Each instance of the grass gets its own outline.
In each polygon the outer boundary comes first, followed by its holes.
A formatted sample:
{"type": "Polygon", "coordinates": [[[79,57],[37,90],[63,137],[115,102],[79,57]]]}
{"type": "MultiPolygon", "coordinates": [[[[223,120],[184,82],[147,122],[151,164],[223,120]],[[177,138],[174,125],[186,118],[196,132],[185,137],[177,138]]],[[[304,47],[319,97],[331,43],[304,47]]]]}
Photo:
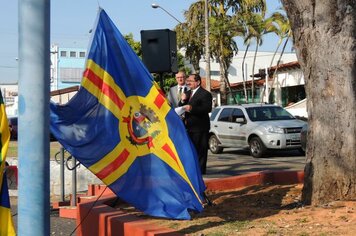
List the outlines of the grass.
{"type": "MultiPolygon", "coordinates": [[[[16,158],[18,157],[18,142],[16,141],[10,141],[9,147],[8,150],[7,157],[11,157],[16,158]]],[[[55,156],[55,154],[60,150],[61,144],[60,146],[59,142],[50,142],[50,159],[53,160],[55,156]]]]}

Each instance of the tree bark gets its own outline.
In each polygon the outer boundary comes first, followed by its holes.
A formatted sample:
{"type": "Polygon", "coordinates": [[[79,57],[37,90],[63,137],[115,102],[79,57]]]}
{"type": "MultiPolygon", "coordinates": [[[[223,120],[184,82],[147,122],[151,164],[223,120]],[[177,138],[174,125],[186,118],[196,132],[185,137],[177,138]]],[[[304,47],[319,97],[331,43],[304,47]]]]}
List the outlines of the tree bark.
{"type": "Polygon", "coordinates": [[[336,200],[356,200],[356,105],[356,0],[339,1],[335,0],[282,0],[292,26],[297,56],[303,70],[306,86],[309,125],[307,151],[307,161],[305,172],[304,188],[302,197],[305,203],[315,205],[323,204],[336,200]]]}
{"type": "Polygon", "coordinates": [[[254,86],[255,72],[254,73],[255,67],[257,54],[259,45],[260,45],[260,41],[258,38],[256,41],[256,46],[255,50],[253,63],[252,70],[252,85],[251,89],[252,103],[256,102],[255,101],[255,90],[254,86]]]}
{"type": "Polygon", "coordinates": [[[247,78],[245,78],[245,61],[247,52],[250,45],[251,44],[247,44],[243,59],[242,64],[242,75],[243,83],[244,95],[245,103],[248,103],[247,91],[246,86],[246,82],[247,78]]]}
{"type": "Polygon", "coordinates": [[[224,72],[223,74],[224,69],[221,62],[220,64],[219,62],[220,70],[220,99],[221,99],[220,101],[221,105],[226,105],[227,103],[226,85],[225,81],[224,72]]]}

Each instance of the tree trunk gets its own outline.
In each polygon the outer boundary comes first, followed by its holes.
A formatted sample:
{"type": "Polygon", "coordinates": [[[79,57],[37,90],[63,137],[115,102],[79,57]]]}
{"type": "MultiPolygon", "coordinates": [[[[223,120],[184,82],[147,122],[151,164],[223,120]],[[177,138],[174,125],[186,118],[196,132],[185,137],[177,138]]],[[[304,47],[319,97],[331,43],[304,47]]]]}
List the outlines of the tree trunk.
{"type": "MultiPolygon", "coordinates": [[[[281,36],[277,44],[277,46],[272,57],[269,68],[271,68],[273,65],[274,59],[283,40],[283,39],[281,36]]],[[[268,71],[267,71],[265,79],[265,84],[269,83],[269,78],[268,71]]],[[[271,93],[269,93],[272,89],[273,88],[269,86],[267,87],[270,87],[270,91],[267,91],[268,95],[267,97],[267,101],[264,102],[270,103],[269,102],[269,94],[271,93]]],[[[264,86],[262,89],[261,95],[265,94],[266,92],[266,88],[267,86],[264,86]]],[[[262,103],[264,99],[265,96],[261,96],[260,99],[260,103],[262,103]]]]}
{"type": "Polygon", "coordinates": [[[326,1],[322,0],[282,0],[290,20],[294,37],[297,55],[303,71],[306,84],[307,101],[309,122],[307,153],[307,162],[305,170],[304,188],[302,197],[305,203],[317,205],[336,200],[356,200],[356,90],[356,0],[339,1],[335,0],[326,1]]]}
{"type": "Polygon", "coordinates": [[[223,76],[225,83],[225,85],[228,89],[228,95],[229,93],[234,102],[234,104],[237,104],[238,103],[235,96],[234,95],[232,91],[230,82],[228,76],[229,73],[228,72],[229,65],[228,65],[224,62],[219,62],[221,63],[221,67],[219,68],[222,68],[221,75],[223,76]]]}
{"type": "Polygon", "coordinates": [[[255,93],[254,89],[255,91],[254,81],[255,75],[254,77],[255,73],[254,71],[255,69],[256,60],[259,44],[260,44],[260,40],[258,38],[256,41],[256,46],[255,50],[253,63],[252,70],[252,85],[251,89],[252,93],[252,103],[254,103],[255,99],[255,93]]]}
{"type": "Polygon", "coordinates": [[[247,91],[246,86],[246,82],[247,78],[245,78],[245,60],[247,52],[249,48],[250,44],[249,43],[246,47],[246,48],[243,59],[242,64],[242,73],[243,85],[244,93],[245,103],[248,103],[247,91]]]}
{"type": "Polygon", "coordinates": [[[288,43],[289,39],[289,37],[287,37],[284,44],[280,55],[276,65],[276,69],[274,71],[272,77],[272,84],[270,86],[270,90],[268,92],[267,101],[269,104],[270,93],[271,95],[272,89],[274,86],[277,74],[278,68],[279,66],[283,55],[286,47],[288,43]]]}
{"type": "Polygon", "coordinates": [[[226,105],[227,103],[226,84],[225,81],[226,81],[224,75],[224,69],[221,62],[220,64],[219,62],[220,70],[220,91],[221,105],[226,105]]]}

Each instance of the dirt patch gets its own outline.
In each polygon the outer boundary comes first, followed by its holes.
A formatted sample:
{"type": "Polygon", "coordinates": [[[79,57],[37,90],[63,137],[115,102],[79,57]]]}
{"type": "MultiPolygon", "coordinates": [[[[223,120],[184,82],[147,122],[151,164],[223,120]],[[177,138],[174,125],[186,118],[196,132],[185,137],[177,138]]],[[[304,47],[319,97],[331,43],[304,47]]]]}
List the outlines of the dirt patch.
{"type": "Polygon", "coordinates": [[[356,235],[356,201],[344,201],[334,202],[318,207],[304,206],[301,202],[301,196],[302,184],[296,184],[294,185],[276,185],[254,186],[233,190],[207,193],[214,206],[207,206],[203,212],[198,214],[192,214],[192,220],[186,221],[155,219],[138,214],[142,217],[150,220],[156,224],[174,229],[183,234],[196,235],[226,236],[235,235],[297,235],[301,236],[312,235],[318,235],[323,236],[330,235],[356,235]]]}

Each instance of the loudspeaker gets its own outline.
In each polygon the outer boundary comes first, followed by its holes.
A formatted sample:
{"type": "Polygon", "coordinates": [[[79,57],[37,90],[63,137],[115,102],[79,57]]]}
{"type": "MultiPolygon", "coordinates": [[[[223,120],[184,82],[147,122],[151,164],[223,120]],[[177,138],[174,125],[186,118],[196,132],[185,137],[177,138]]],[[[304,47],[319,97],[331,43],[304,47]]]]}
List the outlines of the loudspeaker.
{"type": "Polygon", "coordinates": [[[174,72],[175,74],[178,70],[177,53],[176,33],[168,29],[160,29],[156,30],[141,30],[141,38],[142,58],[143,62],[151,73],[174,72]]]}

